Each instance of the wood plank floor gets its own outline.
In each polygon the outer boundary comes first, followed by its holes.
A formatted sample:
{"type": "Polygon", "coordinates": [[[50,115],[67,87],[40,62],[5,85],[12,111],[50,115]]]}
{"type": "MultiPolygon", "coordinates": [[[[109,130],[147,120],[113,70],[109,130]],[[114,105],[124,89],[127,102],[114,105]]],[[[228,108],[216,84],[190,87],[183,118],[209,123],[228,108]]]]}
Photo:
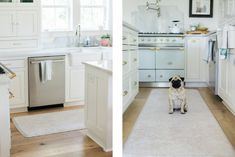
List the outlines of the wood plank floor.
{"type": "MultiPolygon", "coordinates": [[[[207,88],[199,88],[198,90],[211,111],[223,130],[225,134],[231,143],[235,150],[235,116],[233,116],[223,104],[221,101],[221,99],[216,96],[214,96],[212,92],[207,88]]],[[[123,115],[123,142],[125,143],[132,130],[133,127],[138,117],[138,116],[143,108],[148,97],[152,89],[153,88],[140,88],[140,92],[139,93],[134,101],[123,115]]]]}
{"type": "MultiPolygon", "coordinates": [[[[71,131],[69,132],[55,134],[49,135],[30,138],[26,138],[21,135],[15,127],[11,120],[12,143],[11,153],[11,157],[112,157],[112,152],[106,153],[96,143],[86,136],[86,130],[71,131]]],[[[83,107],[66,107],[64,108],[57,108],[40,110],[23,113],[11,114],[11,118],[15,116],[30,115],[45,113],[54,112],[77,109],[81,109],[83,107]]]]}

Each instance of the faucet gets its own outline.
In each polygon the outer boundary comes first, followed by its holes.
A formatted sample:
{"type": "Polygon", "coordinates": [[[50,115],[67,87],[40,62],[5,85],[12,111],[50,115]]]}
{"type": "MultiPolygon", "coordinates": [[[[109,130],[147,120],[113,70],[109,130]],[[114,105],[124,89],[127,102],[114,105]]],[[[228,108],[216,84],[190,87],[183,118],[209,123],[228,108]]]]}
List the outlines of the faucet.
{"type": "Polygon", "coordinates": [[[156,10],[157,11],[157,15],[159,18],[161,14],[160,5],[161,0],[157,0],[155,1],[157,2],[153,3],[146,2],[146,9],[149,10],[156,10]]]}
{"type": "Polygon", "coordinates": [[[81,26],[79,23],[78,26],[76,28],[75,36],[77,37],[78,35],[78,42],[76,37],[76,40],[77,43],[74,44],[77,44],[78,47],[81,47],[81,26]]]}

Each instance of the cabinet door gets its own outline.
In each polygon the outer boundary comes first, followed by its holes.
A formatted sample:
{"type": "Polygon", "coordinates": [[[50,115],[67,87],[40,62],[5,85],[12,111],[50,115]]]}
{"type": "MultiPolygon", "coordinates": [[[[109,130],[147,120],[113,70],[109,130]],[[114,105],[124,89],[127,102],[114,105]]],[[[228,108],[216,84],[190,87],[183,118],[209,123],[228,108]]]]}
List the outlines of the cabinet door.
{"type": "Polygon", "coordinates": [[[145,49],[140,49],[139,52],[139,69],[155,69],[155,58],[156,60],[155,54],[156,52],[154,48],[153,51],[150,47],[149,49],[147,48],[145,49]]]}
{"type": "Polygon", "coordinates": [[[0,22],[1,20],[0,29],[0,37],[7,37],[16,36],[15,23],[14,24],[15,16],[14,17],[15,13],[14,12],[4,11],[0,11],[0,22]]]}
{"type": "Polygon", "coordinates": [[[22,70],[13,69],[14,72],[15,70],[16,76],[15,78],[11,80],[10,85],[10,90],[13,94],[15,96],[11,99],[10,100],[10,106],[11,108],[22,107],[27,107],[26,98],[26,93],[25,72],[26,71],[22,70]]]}
{"type": "Polygon", "coordinates": [[[224,100],[226,97],[227,91],[227,87],[228,71],[228,61],[226,60],[220,60],[219,63],[219,96],[223,98],[224,100]]]}
{"type": "Polygon", "coordinates": [[[231,54],[232,52],[233,54],[229,56],[228,63],[228,79],[227,77],[228,85],[228,91],[227,89],[228,100],[230,104],[230,109],[232,109],[235,114],[235,85],[234,81],[235,75],[235,51],[233,50],[231,50],[231,54]]]}
{"type": "Polygon", "coordinates": [[[69,80],[68,83],[69,83],[68,86],[68,94],[67,98],[68,100],[66,101],[79,101],[84,100],[84,88],[85,88],[84,86],[85,82],[84,77],[85,73],[84,75],[84,69],[70,68],[69,80]]]}
{"type": "Polygon", "coordinates": [[[32,11],[17,11],[16,15],[16,19],[17,33],[18,36],[33,36],[37,35],[38,31],[37,13],[38,12],[32,11]]]}
{"type": "Polygon", "coordinates": [[[201,50],[200,39],[195,38],[191,38],[187,40],[187,69],[186,76],[187,80],[200,80],[200,52],[201,50]]]}

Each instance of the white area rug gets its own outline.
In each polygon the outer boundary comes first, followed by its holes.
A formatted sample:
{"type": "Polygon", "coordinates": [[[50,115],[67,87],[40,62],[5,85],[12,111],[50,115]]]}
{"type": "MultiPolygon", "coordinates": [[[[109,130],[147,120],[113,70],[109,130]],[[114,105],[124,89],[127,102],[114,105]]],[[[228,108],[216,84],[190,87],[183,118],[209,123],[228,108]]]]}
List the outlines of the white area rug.
{"type": "Polygon", "coordinates": [[[139,116],[131,133],[124,147],[124,157],[235,157],[235,152],[216,120],[213,116],[197,90],[187,90],[186,92],[189,110],[185,115],[180,114],[180,112],[176,112],[172,115],[168,114],[168,93],[167,89],[154,89],[151,93],[142,111],[139,116]]]}
{"type": "Polygon", "coordinates": [[[15,117],[13,118],[13,122],[21,134],[25,137],[31,137],[45,135],[63,132],[76,130],[83,129],[85,128],[84,121],[84,112],[83,108],[78,110],[73,110],[58,112],[54,112],[48,113],[29,116],[25,116],[15,117]]]}

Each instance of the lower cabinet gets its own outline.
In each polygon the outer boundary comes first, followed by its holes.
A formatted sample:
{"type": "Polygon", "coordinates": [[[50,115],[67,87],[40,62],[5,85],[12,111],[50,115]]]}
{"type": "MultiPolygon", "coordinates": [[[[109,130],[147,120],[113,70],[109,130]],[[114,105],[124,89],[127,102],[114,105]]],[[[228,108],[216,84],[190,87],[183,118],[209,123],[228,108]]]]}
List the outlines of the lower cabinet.
{"type": "Polygon", "coordinates": [[[228,55],[228,58],[224,60],[220,60],[219,63],[219,96],[222,98],[226,105],[229,110],[235,115],[235,86],[234,82],[235,74],[235,51],[233,51],[235,50],[231,51],[231,55],[228,55]]]}
{"type": "Polygon", "coordinates": [[[13,94],[15,96],[11,99],[10,100],[10,107],[12,108],[27,107],[27,99],[26,101],[27,95],[26,90],[27,84],[25,80],[26,80],[26,73],[24,69],[11,69],[16,73],[16,77],[15,78],[11,80],[10,85],[10,90],[13,94]]]}
{"type": "Polygon", "coordinates": [[[69,75],[68,79],[67,90],[66,101],[73,101],[84,100],[84,81],[85,83],[84,76],[84,68],[80,68],[72,67],[73,68],[69,68],[68,75],[69,75]]]}
{"type": "Polygon", "coordinates": [[[87,135],[103,148],[103,150],[107,152],[112,150],[112,74],[105,71],[89,65],[85,65],[85,122],[87,130],[87,135]]]}

